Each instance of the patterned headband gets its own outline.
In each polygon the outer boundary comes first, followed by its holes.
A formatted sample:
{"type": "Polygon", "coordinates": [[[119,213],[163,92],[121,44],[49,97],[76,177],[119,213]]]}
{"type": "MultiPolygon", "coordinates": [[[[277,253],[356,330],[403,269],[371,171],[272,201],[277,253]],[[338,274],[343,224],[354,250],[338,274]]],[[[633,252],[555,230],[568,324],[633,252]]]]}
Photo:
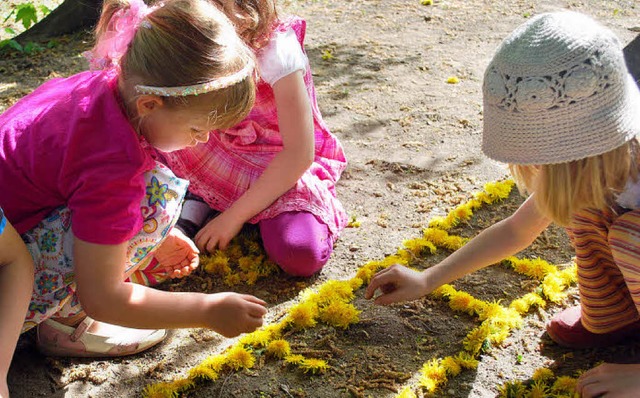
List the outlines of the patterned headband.
{"type": "Polygon", "coordinates": [[[254,63],[252,60],[248,60],[247,64],[241,70],[230,75],[226,76],[207,82],[199,84],[187,86],[165,87],[160,87],[141,85],[136,85],[135,89],[138,94],[144,94],[175,97],[180,96],[198,95],[226,88],[238,83],[248,77],[252,72],[254,68],[254,63]]]}

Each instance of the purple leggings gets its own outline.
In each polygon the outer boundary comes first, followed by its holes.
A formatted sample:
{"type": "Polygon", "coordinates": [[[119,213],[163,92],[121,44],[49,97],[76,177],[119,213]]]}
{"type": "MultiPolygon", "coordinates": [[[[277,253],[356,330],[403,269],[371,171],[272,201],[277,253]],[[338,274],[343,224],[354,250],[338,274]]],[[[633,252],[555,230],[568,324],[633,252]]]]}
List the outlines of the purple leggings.
{"type": "Polygon", "coordinates": [[[333,242],[327,226],[316,218],[313,214],[306,212],[285,212],[271,219],[265,219],[258,223],[265,250],[270,259],[279,265],[281,269],[290,275],[308,277],[319,271],[327,262],[333,250],[333,242]]]}

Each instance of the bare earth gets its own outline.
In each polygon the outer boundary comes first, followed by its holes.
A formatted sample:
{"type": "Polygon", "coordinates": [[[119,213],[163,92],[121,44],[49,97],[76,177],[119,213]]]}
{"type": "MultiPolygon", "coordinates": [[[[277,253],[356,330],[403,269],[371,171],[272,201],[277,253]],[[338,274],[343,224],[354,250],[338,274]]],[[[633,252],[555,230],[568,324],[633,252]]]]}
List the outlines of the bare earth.
{"type": "MultiPolygon", "coordinates": [[[[593,15],[616,32],[625,44],[631,40],[640,24],[640,6],[635,0],[617,1],[481,1],[435,1],[433,5],[421,5],[419,0],[363,0],[357,1],[301,0],[282,4],[284,12],[303,16],[308,22],[306,49],[313,69],[320,107],[327,123],[343,142],[350,163],[337,189],[347,210],[362,226],[345,230],[327,267],[316,277],[306,281],[278,275],[251,286],[238,286],[234,289],[254,294],[270,302],[269,321],[279,319],[304,287],[317,285],[329,279],[348,279],[366,262],[394,253],[404,240],[418,237],[432,216],[441,215],[471,197],[484,183],[506,177],[506,168],[483,157],[479,149],[482,123],[481,84],[483,72],[500,40],[532,14],[566,8],[593,15]],[[449,77],[458,77],[459,84],[447,84],[449,77]]],[[[398,389],[416,377],[424,361],[458,353],[463,338],[478,322],[472,317],[453,313],[445,303],[428,298],[403,305],[380,308],[362,299],[362,289],[353,304],[362,311],[360,322],[345,330],[321,326],[288,337],[295,351],[312,351],[329,361],[331,368],[323,375],[309,376],[271,360],[262,360],[251,370],[225,375],[217,382],[203,383],[186,395],[196,397],[392,397],[398,389]],[[387,389],[373,382],[384,378],[387,389]]],[[[22,337],[8,380],[14,397],[139,397],[145,385],[181,376],[209,355],[219,353],[234,342],[206,330],[174,330],[168,340],[149,352],[129,358],[112,360],[47,359],[35,351],[33,332],[22,337]]],[[[538,366],[552,367],[557,374],[573,375],[576,369],[588,369],[601,360],[637,361],[639,345],[633,344],[602,350],[567,351],[552,344],[544,334],[544,322],[562,306],[550,306],[527,317],[524,328],[515,331],[503,345],[482,356],[479,368],[453,378],[434,396],[457,397],[493,397],[506,380],[527,380],[538,366]]],[[[80,53],[89,47],[90,35],[82,34],[59,39],[60,46],[31,56],[0,54],[0,112],[49,78],[73,74],[87,67],[80,53]]],[[[484,300],[501,300],[506,303],[535,288],[530,281],[498,265],[459,280],[454,286],[484,300]]],[[[552,228],[522,256],[539,256],[557,264],[569,262],[572,254],[563,230],[552,228]]],[[[490,207],[456,229],[458,235],[471,236],[513,211],[522,199],[515,193],[502,205],[490,207]]],[[[213,292],[228,289],[210,276],[199,274],[187,280],[161,286],[166,289],[200,290],[213,283],[213,292]]],[[[424,267],[435,264],[443,255],[425,258],[424,267]]],[[[564,305],[576,303],[575,290],[564,305]]]]}

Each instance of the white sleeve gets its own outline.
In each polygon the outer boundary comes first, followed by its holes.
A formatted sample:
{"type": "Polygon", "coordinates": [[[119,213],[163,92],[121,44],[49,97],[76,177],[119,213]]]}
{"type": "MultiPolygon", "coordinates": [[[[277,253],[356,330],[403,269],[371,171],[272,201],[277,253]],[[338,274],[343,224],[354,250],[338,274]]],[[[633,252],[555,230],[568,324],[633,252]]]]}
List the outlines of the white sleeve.
{"type": "Polygon", "coordinates": [[[303,51],[295,33],[291,28],[283,32],[278,32],[274,34],[269,43],[258,52],[257,58],[259,73],[263,80],[272,86],[280,79],[296,71],[300,70],[305,71],[307,63],[307,58],[303,51]]]}

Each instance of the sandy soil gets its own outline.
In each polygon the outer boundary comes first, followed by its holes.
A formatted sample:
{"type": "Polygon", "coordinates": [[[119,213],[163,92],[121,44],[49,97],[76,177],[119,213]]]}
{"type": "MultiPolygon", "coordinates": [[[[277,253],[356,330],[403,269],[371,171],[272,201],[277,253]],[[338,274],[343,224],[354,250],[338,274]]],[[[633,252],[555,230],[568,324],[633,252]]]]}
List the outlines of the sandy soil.
{"type": "MultiPolygon", "coordinates": [[[[537,13],[565,8],[587,13],[607,24],[626,44],[637,34],[632,31],[640,25],[640,7],[636,1],[480,1],[437,1],[427,7],[416,0],[376,0],[348,1],[309,0],[283,3],[284,12],[300,15],[308,21],[307,50],[311,62],[320,105],[324,118],[343,143],[350,163],[337,189],[347,210],[362,226],[345,230],[327,267],[316,277],[306,280],[276,275],[253,286],[236,286],[236,290],[258,295],[270,303],[269,320],[278,320],[302,289],[332,279],[349,279],[363,263],[394,253],[404,240],[418,237],[431,218],[470,198],[484,183],[506,177],[506,168],[483,157],[479,149],[482,121],[480,85],[484,69],[499,41],[528,17],[537,13]],[[458,77],[459,84],[447,84],[448,77],[458,77]]],[[[465,334],[479,323],[472,317],[453,313],[445,303],[428,298],[403,305],[381,308],[363,300],[361,289],[354,303],[362,312],[360,322],[345,330],[322,326],[287,337],[297,350],[316,350],[328,360],[332,368],[324,375],[307,376],[276,361],[262,360],[253,370],[229,374],[215,382],[201,384],[187,396],[202,397],[390,397],[418,373],[423,362],[458,352],[465,334]],[[375,387],[371,380],[385,378],[391,388],[375,387]]],[[[32,332],[22,337],[8,380],[14,397],[138,397],[145,385],[179,376],[208,356],[220,352],[234,342],[207,330],[177,330],[159,347],[135,357],[111,360],[44,359],[34,348],[32,332]]],[[[435,396],[466,397],[492,397],[506,380],[527,380],[537,367],[550,366],[559,374],[571,375],[602,360],[634,361],[640,346],[632,344],[608,349],[569,352],[551,344],[544,334],[544,321],[563,306],[550,306],[526,318],[525,327],[514,332],[505,344],[482,356],[478,370],[465,372],[449,381],[435,396]]],[[[87,67],[79,54],[88,47],[90,38],[86,33],[59,39],[59,46],[34,55],[0,54],[0,112],[48,78],[70,75],[87,67]]],[[[508,301],[536,288],[530,281],[498,265],[461,279],[455,286],[483,299],[508,301]]],[[[524,256],[539,256],[557,264],[569,262],[572,254],[564,231],[552,227],[524,256]]],[[[514,210],[522,199],[514,193],[504,204],[485,209],[455,232],[469,237],[514,210]]],[[[203,274],[162,287],[167,289],[200,290],[212,286],[213,291],[227,289],[218,281],[203,274]]],[[[423,267],[435,264],[443,255],[424,258],[423,267]]],[[[576,303],[575,291],[564,305],[576,303]]]]}

